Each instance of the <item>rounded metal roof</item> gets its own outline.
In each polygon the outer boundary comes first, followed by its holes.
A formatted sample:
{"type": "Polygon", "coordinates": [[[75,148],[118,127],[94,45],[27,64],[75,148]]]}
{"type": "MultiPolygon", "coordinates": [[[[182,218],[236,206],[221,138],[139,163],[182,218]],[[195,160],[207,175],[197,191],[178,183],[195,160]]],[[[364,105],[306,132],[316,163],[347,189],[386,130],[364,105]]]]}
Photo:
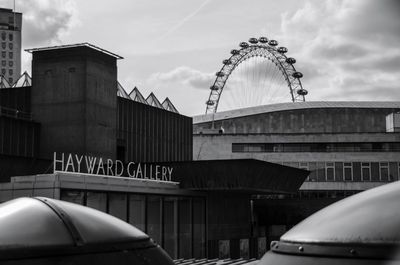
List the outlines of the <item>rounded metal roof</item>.
{"type": "Polygon", "coordinates": [[[94,209],[71,203],[47,198],[39,197],[35,198],[21,198],[0,204],[0,260],[17,259],[51,255],[71,255],[87,253],[101,253],[153,248],[160,249],[147,235],[124,221],[94,209]]]}
{"type": "Polygon", "coordinates": [[[400,182],[396,182],[362,192],[333,204],[321,210],[303,221],[284,234],[278,242],[272,242],[271,247],[272,251],[265,255],[261,264],[339,264],[344,262],[348,264],[360,264],[353,260],[375,260],[372,264],[381,264],[382,260],[391,259],[397,259],[400,248],[400,182]],[[351,262],[345,262],[348,258],[351,262]],[[331,261],[326,262],[327,258],[331,261]]]}

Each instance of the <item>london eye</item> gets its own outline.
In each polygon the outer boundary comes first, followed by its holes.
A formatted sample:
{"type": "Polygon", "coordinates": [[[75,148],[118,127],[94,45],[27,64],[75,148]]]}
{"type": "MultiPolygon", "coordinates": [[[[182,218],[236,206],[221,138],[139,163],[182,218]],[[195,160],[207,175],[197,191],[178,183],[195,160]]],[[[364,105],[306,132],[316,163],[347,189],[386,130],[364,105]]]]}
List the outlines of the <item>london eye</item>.
{"type": "Polygon", "coordinates": [[[305,96],[309,93],[303,88],[300,80],[304,75],[295,69],[296,60],[294,58],[285,56],[288,51],[286,47],[278,47],[278,42],[275,40],[270,40],[265,37],[259,38],[250,38],[248,42],[241,42],[238,49],[233,49],[229,58],[224,60],[222,68],[216,73],[216,77],[214,82],[210,88],[209,98],[206,102],[206,113],[216,113],[218,108],[219,111],[250,107],[266,104],[291,101],[292,102],[305,101],[305,96]]]}

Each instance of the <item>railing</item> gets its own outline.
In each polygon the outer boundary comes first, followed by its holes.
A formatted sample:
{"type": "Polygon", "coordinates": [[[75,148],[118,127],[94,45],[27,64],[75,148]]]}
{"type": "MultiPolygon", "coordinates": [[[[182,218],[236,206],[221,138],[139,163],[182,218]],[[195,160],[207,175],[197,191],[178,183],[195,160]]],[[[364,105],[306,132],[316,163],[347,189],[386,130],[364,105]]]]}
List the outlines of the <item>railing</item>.
{"type": "Polygon", "coordinates": [[[9,108],[1,106],[0,107],[0,116],[4,116],[9,117],[20,119],[28,120],[32,120],[32,114],[28,112],[21,111],[16,109],[9,108]]]}

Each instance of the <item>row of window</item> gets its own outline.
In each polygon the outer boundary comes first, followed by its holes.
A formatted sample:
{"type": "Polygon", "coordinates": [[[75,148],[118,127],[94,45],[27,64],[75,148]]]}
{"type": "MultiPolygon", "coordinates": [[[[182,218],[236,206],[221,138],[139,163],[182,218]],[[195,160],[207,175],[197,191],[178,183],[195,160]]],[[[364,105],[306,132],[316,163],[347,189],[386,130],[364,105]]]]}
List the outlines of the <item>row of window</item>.
{"type": "Polygon", "coordinates": [[[371,142],[367,143],[363,142],[351,142],[349,143],[232,143],[232,152],[400,152],[400,142],[371,142]]]}
{"type": "Polygon", "coordinates": [[[400,174],[400,162],[284,162],[283,165],[295,167],[311,171],[309,176],[306,181],[315,181],[330,182],[339,181],[370,182],[368,181],[377,182],[387,182],[399,180],[400,174]]]}
{"type": "MultiPolygon", "coordinates": [[[[1,47],[2,45],[2,49],[6,49],[7,48],[7,43],[6,42],[2,42],[1,47]]],[[[11,41],[9,44],[8,42],[8,46],[11,51],[13,48],[13,44],[11,41]]]]}
{"type": "MultiPolygon", "coordinates": [[[[1,63],[3,67],[7,66],[7,61],[6,60],[2,60],[1,63]]],[[[14,63],[13,61],[9,61],[8,63],[9,67],[13,67],[14,63]]]]}
{"type": "MultiPolygon", "coordinates": [[[[1,37],[4,42],[7,38],[7,33],[3,31],[1,34],[1,37]]],[[[8,39],[9,41],[13,41],[14,38],[13,33],[9,33],[8,35],[8,39]]]]}
{"type": "Polygon", "coordinates": [[[205,207],[205,199],[200,197],[186,197],[164,196],[120,193],[71,190],[61,190],[61,200],[67,201],[87,206],[110,214],[133,225],[146,233],[154,240],[164,248],[172,258],[190,258],[194,257],[199,258],[205,257],[206,236],[205,231],[206,218],[205,207]]]}
{"type": "MultiPolygon", "coordinates": [[[[2,56],[3,60],[5,58],[7,58],[7,52],[6,51],[2,51],[2,56]]],[[[9,59],[13,59],[13,52],[8,52],[8,57],[9,59]]]]}
{"type": "MultiPolygon", "coordinates": [[[[7,72],[5,68],[2,68],[1,70],[1,74],[4,76],[6,73],[7,72]]],[[[8,73],[9,75],[13,75],[13,69],[8,69],[8,73]]]]}

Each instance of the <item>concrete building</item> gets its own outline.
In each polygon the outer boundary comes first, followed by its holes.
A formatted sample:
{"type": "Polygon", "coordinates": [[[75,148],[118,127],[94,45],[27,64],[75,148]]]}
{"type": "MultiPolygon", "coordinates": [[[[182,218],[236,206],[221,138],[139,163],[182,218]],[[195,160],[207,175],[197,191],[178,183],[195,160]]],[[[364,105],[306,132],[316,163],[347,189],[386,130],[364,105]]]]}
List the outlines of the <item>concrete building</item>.
{"type": "Polygon", "coordinates": [[[22,13],[14,12],[10,9],[0,8],[0,40],[1,44],[0,49],[1,56],[0,73],[10,85],[17,81],[21,74],[21,41],[22,19],[22,13]]]}
{"type": "Polygon", "coordinates": [[[400,102],[299,102],[297,103],[283,103],[217,113],[213,115],[202,115],[194,117],[193,156],[195,160],[252,158],[309,170],[311,173],[296,195],[260,196],[254,201],[259,223],[265,230],[268,238],[277,237],[289,228],[309,215],[327,205],[346,196],[389,182],[400,180],[400,139],[399,120],[400,102]]]}
{"type": "Polygon", "coordinates": [[[87,43],[80,44],[32,49],[32,82],[23,82],[25,86],[0,88],[0,202],[24,196],[44,196],[84,205],[106,212],[138,227],[148,234],[174,258],[216,258],[261,257],[267,248],[265,236],[260,236],[254,222],[251,200],[252,194],[295,193],[309,173],[308,171],[252,159],[212,161],[192,161],[192,118],[179,114],[168,97],[161,103],[152,93],[146,98],[135,88],[129,95],[117,81],[117,60],[123,57],[87,43]]]}

